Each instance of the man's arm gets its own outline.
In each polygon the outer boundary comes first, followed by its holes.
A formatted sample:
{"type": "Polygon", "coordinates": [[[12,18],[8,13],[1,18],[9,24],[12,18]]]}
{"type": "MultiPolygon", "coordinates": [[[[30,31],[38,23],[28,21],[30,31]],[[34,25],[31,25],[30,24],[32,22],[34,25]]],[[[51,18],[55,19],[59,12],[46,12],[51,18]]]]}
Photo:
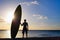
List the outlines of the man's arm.
{"type": "Polygon", "coordinates": [[[29,27],[27,22],[27,28],[29,31],[29,27]]]}
{"type": "Polygon", "coordinates": [[[23,26],[23,23],[20,25],[23,26]]]}

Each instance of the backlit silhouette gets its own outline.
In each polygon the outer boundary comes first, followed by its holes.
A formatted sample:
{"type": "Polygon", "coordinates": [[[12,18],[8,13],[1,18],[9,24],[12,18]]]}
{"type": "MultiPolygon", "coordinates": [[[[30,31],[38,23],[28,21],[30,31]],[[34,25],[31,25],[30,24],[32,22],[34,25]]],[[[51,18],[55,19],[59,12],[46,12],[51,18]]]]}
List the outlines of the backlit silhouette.
{"type": "Polygon", "coordinates": [[[26,37],[28,37],[28,22],[27,24],[26,20],[25,18],[23,24],[21,24],[23,27],[22,33],[23,35],[23,39],[24,37],[24,33],[26,33],[26,37]]]}
{"type": "Polygon", "coordinates": [[[22,15],[21,5],[18,5],[18,6],[15,11],[14,15],[14,19],[12,20],[11,29],[11,38],[15,38],[19,29],[19,27],[21,20],[21,15],[22,17],[21,13],[22,15]]]}

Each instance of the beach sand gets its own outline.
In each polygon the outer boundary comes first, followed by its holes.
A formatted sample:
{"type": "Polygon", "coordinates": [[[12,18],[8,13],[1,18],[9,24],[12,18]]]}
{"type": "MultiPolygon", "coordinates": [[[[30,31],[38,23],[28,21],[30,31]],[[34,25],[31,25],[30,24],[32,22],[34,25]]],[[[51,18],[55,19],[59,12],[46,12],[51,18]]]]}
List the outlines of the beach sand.
{"type": "Polygon", "coordinates": [[[31,37],[27,38],[17,38],[13,39],[9,38],[0,38],[0,40],[60,40],[60,37],[31,37]]]}

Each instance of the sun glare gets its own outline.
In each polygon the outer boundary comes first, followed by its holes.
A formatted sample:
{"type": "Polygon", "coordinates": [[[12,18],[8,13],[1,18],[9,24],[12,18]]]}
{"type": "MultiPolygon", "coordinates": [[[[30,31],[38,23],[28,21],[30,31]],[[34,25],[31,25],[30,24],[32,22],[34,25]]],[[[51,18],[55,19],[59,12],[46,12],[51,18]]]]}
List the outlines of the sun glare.
{"type": "Polygon", "coordinates": [[[13,13],[9,12],[11,13],[8,13],[5,20],[7,23],[11,23],[14,16],[13,17],[13,13]]]}

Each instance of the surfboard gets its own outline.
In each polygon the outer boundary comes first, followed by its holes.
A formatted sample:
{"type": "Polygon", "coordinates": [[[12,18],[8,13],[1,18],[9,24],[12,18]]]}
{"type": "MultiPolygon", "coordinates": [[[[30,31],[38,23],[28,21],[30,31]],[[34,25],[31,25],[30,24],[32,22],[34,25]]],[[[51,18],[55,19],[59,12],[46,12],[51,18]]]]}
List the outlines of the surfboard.
{"type": "Polygon", "coordinates": [[[21,5],[18,5],[14,13],[14,17],[11,24],[11,38],[15,38],[19,29],[19,24],[20,26],[21,20],[22,12],[21,5]]]}

